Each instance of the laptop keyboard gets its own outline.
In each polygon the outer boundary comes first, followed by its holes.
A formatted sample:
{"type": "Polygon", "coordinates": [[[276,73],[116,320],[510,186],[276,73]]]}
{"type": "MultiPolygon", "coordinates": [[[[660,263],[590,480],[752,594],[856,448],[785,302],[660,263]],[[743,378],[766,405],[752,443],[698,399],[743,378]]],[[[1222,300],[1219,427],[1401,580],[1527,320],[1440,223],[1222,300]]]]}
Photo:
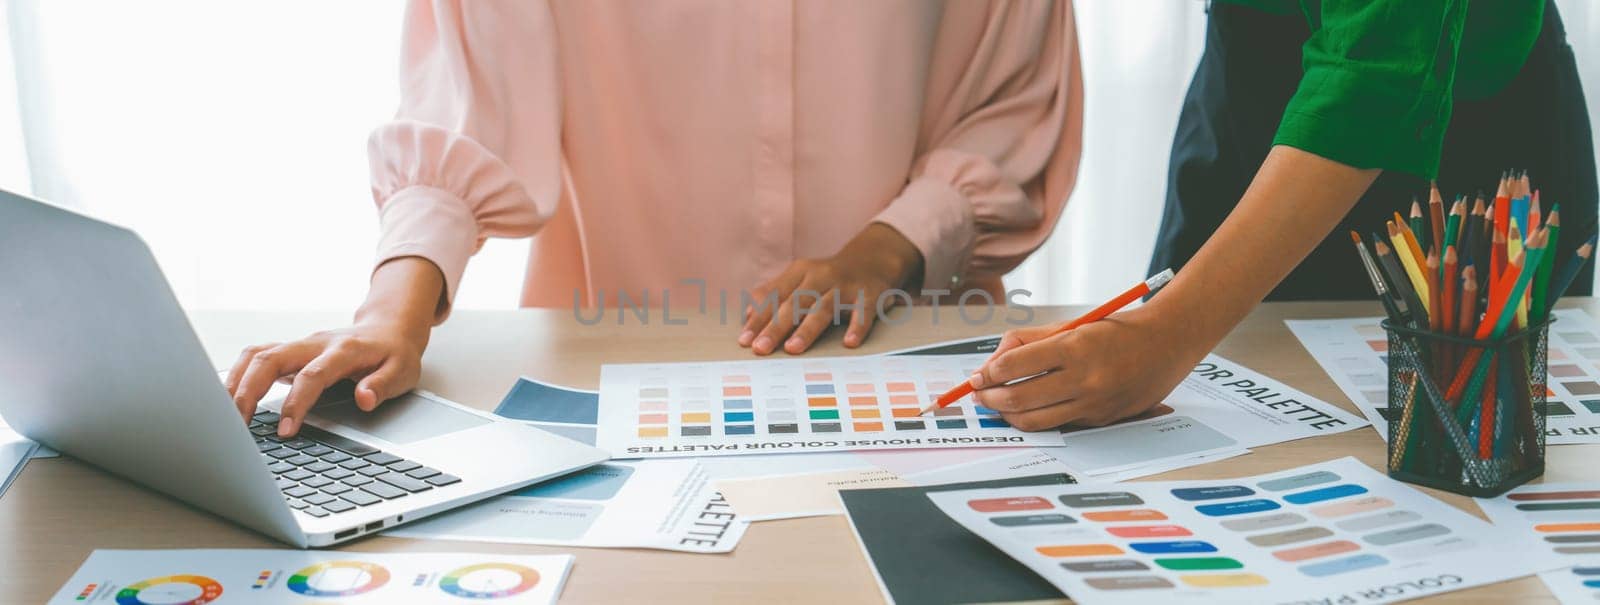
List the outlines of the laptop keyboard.
{"type": "Polygon", "coordinates": [[[303,423],[297,436],[285,439],[276,435],[279,413],[261,412],[254,416],[249,426],[261,454],[276,477],[277,484],[291,507],[314,517],[324,517],[458,483],[460,478],[303,423]]]}

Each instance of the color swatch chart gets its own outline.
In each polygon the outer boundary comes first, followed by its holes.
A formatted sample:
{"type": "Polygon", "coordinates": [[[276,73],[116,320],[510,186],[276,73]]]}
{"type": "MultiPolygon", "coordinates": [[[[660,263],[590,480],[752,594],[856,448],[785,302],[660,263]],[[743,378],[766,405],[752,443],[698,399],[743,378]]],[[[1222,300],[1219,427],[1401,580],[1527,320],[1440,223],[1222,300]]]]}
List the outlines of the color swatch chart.
{"type": "Polygon", "coordinates": [[[1559,566],[1544,550],[1515,540],[1493,526],[1378,473],[1351,457],[1277,473],[1231,480],[1022,487],[930,493],[929,498],[950,517],[1027,566],[1080,603],[1221,602],[1389,602],[1517,577],[1559,566]]]}
{"type": "Polygon", "coordinates": [[[574,558],[569,555],[498,555],[486,561],[484,555],[437,553],[380,554],[281,550],[95,550],[49,602],[53,604],[102,603],[120,605],[317,602],[374,603],[450,602],[461,600],[548,604],[556,601],[574,558]]]}
{"type": "Polygon", "coordinates": [[[919,357],[858,357],[750,360],[733,362],[604,365],[601,373],[599,446],[622,458],[785,453],[879,449],[1045,445],[1062,445],[1060,434],[1026,433],[1012,428],[994,411],[978,406],[969,398],[924,417],[919,415],[920,408],[968,376],[986,359],[986,354],[919,357]]]}
{"type": "Polygon", "coordinates": [[[1498,498],[1479,499],[1478,503],[1495,524],[1520,533],[1522,538],[1554,553],[1567,568],[1541,573],[1540,577],[1555,596],[1564,603],[1593,603],[1600,599],[1600,482],[1573,482],[1522,486],[1498,498]]]}
{"type": "MultiPolygon", "coordinates": [[[[1551,324],[1548,343],[1549,379],[1547,383],[1547,444],[1600,443],[1600,323],[1581,310],[1566,309],[1555,312],[1556,321],[1551,324]]],[[[1388,438],[1387,424],[1376,410],[1387,406],[1387,335],[1380,325],[1381,318],[1366,318],[1326,320],[1286,320],[1286,324],[1346,395],[1362,410],[1384,439],[1388,438]]]]}

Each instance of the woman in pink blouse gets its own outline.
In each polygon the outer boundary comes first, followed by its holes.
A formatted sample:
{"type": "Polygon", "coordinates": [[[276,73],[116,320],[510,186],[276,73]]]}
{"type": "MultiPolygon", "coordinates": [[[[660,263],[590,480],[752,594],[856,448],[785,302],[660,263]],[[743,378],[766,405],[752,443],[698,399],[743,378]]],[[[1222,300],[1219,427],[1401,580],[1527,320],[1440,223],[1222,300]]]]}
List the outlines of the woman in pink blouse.
{"type": "Polygon", "coordinates": [[[809,0],[804,2],[550,0],[543,2],[414,1],[407,12],[400,73],[402,102],[395,120],[375,130],[369,142],[374,198],[380,211],[381,237],[369,295],[349,327],[245,350],[226,382],[246,418],[274,379],[295,375],[278,432],[290,435],[323,388],[345,377],[357,379],[356,402],[366,411],[415,385],[431,328],[445,319],[467,260],[488,237],[533,237],[522,302],[525,307],[614,306],[620,294],[696,307],[703,292],[786,301],[749,315],[736,339],[759,354],[803,352],[833,321],[832,305],[865,301],[849,318],[843,344],[858,347],[871,327],[878,293],[891,289],[982,289],[1002,301],[1000,278],[1040,245],[1054,226],[1075,178],[1081,139],[1081,81],[1070,1],[809,0]],[[795,322],[795,290],[823,293],[815,312],[795,322]]]}

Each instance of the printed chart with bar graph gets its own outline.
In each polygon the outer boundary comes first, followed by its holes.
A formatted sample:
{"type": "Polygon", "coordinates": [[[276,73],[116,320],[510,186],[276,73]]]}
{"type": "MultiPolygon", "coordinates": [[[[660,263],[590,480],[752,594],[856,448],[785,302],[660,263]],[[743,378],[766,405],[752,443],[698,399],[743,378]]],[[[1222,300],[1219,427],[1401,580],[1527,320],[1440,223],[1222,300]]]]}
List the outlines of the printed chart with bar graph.
{"type": "Polygon", "coordinates": [[[1524,539],[1556,554],[1566,568],[1539,574],[1553,594],[1563,603],[1593,603],[1600,600],[1600,482],[1568,482],[1521,486],[1497,498],[1478,499],[1480,506],[1495,525],[1508,527],[1520,532],[1524,539]]]}
{"type": "MultiPolygon", "coordinates": [[[[1600,323],[1583,311],[1568,309],[1555,312],[1556,321],[1549,326],[1546,439],[1550,445],[1600,443],[1600,323]]],[[[1387,335],[1380,325],[1381,317],[1322,320],[1286,320],[1286,324],[1345,394],[1361,409],[1384,439],[1388,438],[1387,423],[1376,411],[1387,406],[1387,335]]]]}
{"type": "Polygon", "coordinates": [[[925,357],[857,357],[755,360],[701,363],[613,364],[602,367],[598,445],[620,458],[727,455],[827,451],[961,447],[1061,446],[1059,433],[1026,433],[1010,427],[997,412],[979,406],[969,397],[925,417],[917,414],[923,406],[974,372],[986,354],[925,357]]]}
{"type": "Polygon", "coordinates": [[[1351,457],[1271,474],[1227,480],[1086,485],[1059,485],[937,492],[928,495],[945,514],[1029,567],[1079,603],[1223,602],[1380,603],[1413,598],[1543,571],[1560,565],[1548,553],[1470,515],[1382,475],[1351,457]]]}

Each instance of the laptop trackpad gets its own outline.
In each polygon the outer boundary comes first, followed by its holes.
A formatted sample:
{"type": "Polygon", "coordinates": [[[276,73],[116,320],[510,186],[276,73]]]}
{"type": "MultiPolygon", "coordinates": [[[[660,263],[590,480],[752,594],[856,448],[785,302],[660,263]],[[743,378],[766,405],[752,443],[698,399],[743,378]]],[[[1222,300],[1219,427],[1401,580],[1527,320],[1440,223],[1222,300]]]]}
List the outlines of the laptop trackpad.
{"type": "Polygon", "coordinates": [[[387,401],[376,410],[369,413],[358,408],[352,399],[333,403],[319,403],[310,414],[325,421],[342,425],[396,444],[407,444],[490,423],[487,419],[449,406],[412,393],[387,401]]]}

